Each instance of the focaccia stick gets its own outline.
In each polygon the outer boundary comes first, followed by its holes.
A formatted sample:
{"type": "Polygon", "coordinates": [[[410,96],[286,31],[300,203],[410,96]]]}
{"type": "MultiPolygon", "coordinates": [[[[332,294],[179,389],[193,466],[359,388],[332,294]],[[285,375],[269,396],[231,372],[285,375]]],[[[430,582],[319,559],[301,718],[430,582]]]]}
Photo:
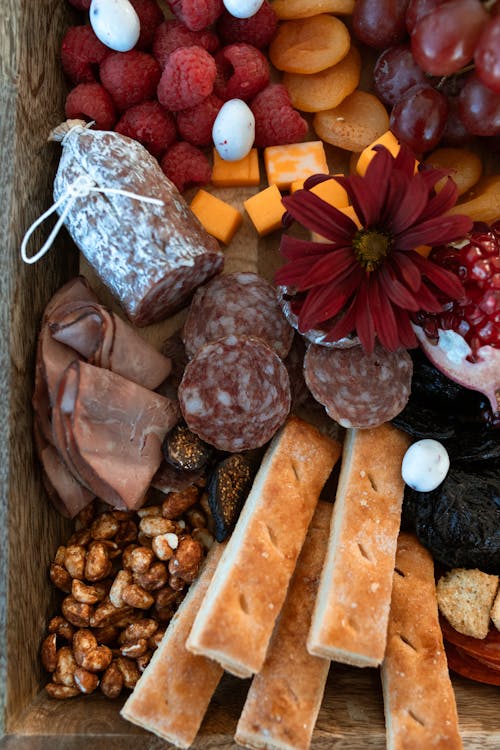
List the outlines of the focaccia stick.
{"type": "Polygon", "coordinates": [[[195,616],[201,605],[210,581],[222,554],[224,545],[215,543],[211,548],[198,579],[191,586],[188,593],[171,621],[159,646],[121,711],[123,717],[181,748],[187,748],[193,743],[210,701],[223,673],[219,664],[202,656],[198,656],[186,650],[185,642],[195,616]]]}
{"type": "Polygon", "coordinates": [[[296,417],[291,417],[273,440],[265,455],[241,514],[212,581],[187,641],[187,649],[218,661],[229,672],[241,677],[249,677],[261,669],[276,620],[286,595],[286,591],[322,488],[340,454],[340,443],[323,435],[313,426],[296,417]]]}
{"type": "Polygon", "coordinates": [[[329,543],[308,639],[308,649],[312,654],[357,666],[378,666],[382,661],[385,651],[394,564],[404,488],[401,472],[402,460],[409,444],[409,438],[389,423],[372,429],[348,430],[344,444],[342,464],[334,508],[329,543]]]}
{"type": "Polygon", "coordinates": [[[306,648],[306,639],[310,624],[311,615],[327,545],[332,504],[320,501],[317,506],[292,578],[285,601],[270,644],[263,668],[253,679],[237,728],[235,738],[237,743],[250,748],[264,748],[268,750],[308,750],[320,707],[330,664],[329,660],[310,655],[306,648]]]}
{"type": "Polygon", "coordinates": [[[387,650],[381,669],[388,750],[403,750],[417,748],[448,750],[459,750],[462,746],[459,731],[455,698],[449,675],[438,615],[433,560],[430,554],[412,534],[401,534],[398,543],[388,630],[387,650]]]}

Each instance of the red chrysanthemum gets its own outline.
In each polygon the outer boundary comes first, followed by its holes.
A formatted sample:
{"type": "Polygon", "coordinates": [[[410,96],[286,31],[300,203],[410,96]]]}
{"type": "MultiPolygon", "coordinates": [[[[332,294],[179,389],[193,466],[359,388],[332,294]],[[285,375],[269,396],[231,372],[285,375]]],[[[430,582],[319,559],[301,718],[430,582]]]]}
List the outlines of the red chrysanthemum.
{"type": "Polygon", "coordinates": [[[466,216],[445,214],[457,201],[457,187],[450,178],[438,193],[433,189],[446,172],[431,168],[414,173],[415,157],[407,147],[402,146],[396,158],[385,147],[378,147],[364,176],[315,176],[305,181],[304,189],[282,199],[288,214],[305,227],[321,236],[326,242],[307,241],[288,235],[282,237],[281,252],[288,262],[276,273],[276,283],[287,288],[292,313],[298,317],[298,330],[303,333],[318,328],[325,332],[322,343],[333,342],[356,333],[366,352],[372,352],[376,338],[389,351],[418,346],[409,315],[419,310],[436,313],[442,309],[443,298],[460,299],[463,294],[462,284],[456,276],[415,251],[417,246],[444,244],[463,236],[471,229],[472,221],[466,216]],[[361,225],[360,229],[346,214],[330,205],[309,190],[322,179],[334,179],[345,188],[361,225]]]}

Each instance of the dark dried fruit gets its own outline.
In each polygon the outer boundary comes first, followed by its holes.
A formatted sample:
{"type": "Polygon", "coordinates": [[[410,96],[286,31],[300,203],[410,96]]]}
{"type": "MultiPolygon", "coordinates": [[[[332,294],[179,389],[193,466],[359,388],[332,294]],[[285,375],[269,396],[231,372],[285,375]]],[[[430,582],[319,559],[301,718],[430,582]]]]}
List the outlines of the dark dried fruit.
{"type": "Polygon", "coordinates": [[[165,460],[176,468],[189,471],[196,471],[202,469],[207,463],[212,456],[213,450],[210,446],[203,441],[184,424],[177,424],[167,435],[163,444],[163,451],[165,460]]]}
{"type": "Polygon", "coordinates": [[[500,574],[500,468],[492,464],[484,465],[480,473],[472,469],[452,467],[445,480],[436,490],[426,493],[419,493],[406,486],[403,508],[403,525],[414,530],[422,544],[427,547],[437,561],[448,567],[478,568],[487,573],[500,574]]]}
{"type": "Polygon", "coordinates": [[[243,454],[233,454],[218,464],[210,476],[208,482],[208,501],[215,523],[215,539],[220,542],[226,538],[235,525],[252,484],[255,472],[254,462],[243,454]]]}

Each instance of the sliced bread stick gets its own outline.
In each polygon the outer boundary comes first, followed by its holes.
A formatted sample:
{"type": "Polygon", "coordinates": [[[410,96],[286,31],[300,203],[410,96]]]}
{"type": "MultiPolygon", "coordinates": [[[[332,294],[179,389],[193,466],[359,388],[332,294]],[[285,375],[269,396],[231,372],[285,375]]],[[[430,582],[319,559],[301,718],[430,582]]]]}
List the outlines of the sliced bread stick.
{"type": "Polygon", "coordinates": [[[185,642],[196,613],[200,607],[210,581],[222,554],[224,544],[214,544],[211,548],[199,577],[191,586],[187,595],[171,621],[162,640],[137,684],[121,710],[121,715],[126,719],[142,727],[181,748],[187,748],[193,743],[210,701],[223,673],[219,664],[201,656],[197,656],[185,649],[185,642]]]}
{"type": "Polygon", "coordinates": [[[323,435],[313,426],[296,417],[291,417],[273,440],[265,455],[241,514],[211,583],[187,641],[187,648],[194,652],[216,660],[228,671],[240,677],[248,677],[261,670],[276,619],[286,596],[286,591],[322,488],[340,454],[340,443],[323,435]]]}
{"type": "Polygon", "coordinates": [[[459,731],[455,698],[449,675],[438,616],[433,560],[430,554],[412,534],[401,534],[398,543],[388,630],[387,650],[381,669],[388,750],[408,750],[419,749],[459,750],[462,746],[459,731]]]}
{"type": "Polygon", "coordinates": [[[235,738],[237,743],[249,748],[264,748],[268,750],[308,750],[314,727],[320,707],[330,664],[328,660],[310,655],[306,648],[306,639],[310,624],[311,615],[326,550],[332,508],[331,504],[320,501],[317,506],[292,578],[283,607],[272,638],[263,668],[253,679],[237,728],[235,738]]]}
{"type": "Polygon", "coordinates": [[[312,654],[360,667],[381,665],[385,650],[395,554],[400,522],[404,485],[401,475],[402,460],[409,444],[409,438],[389,423],[372,429],[347,431],[339,480],[333,512],[329,543],[308,639],[308,649],[312,654]]]}

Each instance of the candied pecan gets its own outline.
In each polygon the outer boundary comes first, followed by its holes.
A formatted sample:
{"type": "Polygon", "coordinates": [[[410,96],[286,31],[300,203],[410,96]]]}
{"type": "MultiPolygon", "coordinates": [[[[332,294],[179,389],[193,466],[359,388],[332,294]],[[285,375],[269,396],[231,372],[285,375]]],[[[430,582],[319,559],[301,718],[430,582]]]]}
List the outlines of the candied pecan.
{"type": "Polygon", "coordinates": [[[119,607],[123,606],[123,592],[124,588],[133,582],[133,576],[130,570],[119,570],[109,591],[109,599],[115,607],[119,607]]]}
{"type": "Polygon", "coordinates": [[[62,612],[67,621],[76,627],[83,628],[88,627],[89,624],[93,615],[93,607],[89,604],[78,602],[71,596],[67,596],[63,601],[61,606],[62,612]]]}
{"type": "Polygon", "coordinates": [[[179,578],[188,583],[194,581],[198,574],[203,560],[204,554],[202,544],[191,537],[187,536],[180,537],[178,548],[168,564],[171,575],[179,578]]]}
{"type": "Polygon", "coordinates": [[[139,525],[140,532],[148,537],[155,537],[157,535],[175,531],[175,527],[171,520],[158,516],[142,518],[139,525]]]}
{"type": "Polygon", "coordinates": [[[145,654],[148,648],[148,641],[144,638],[139,638],[137,641],[124,643],[121,647],[120,650],[121,655],[127,657],[135,659],[145,654]]]}
{"type": "Polygon", "coordinates": [[[89,629],[81,629],[76,632],[73,639],[73,650],[76,663],[81,667],[90,672],[96,673],[104,670],[108,667],[112,660],[112,652],[107,646],[98,644],[94,635],[89,629]]]}
{"type": "Polygon", "coordinates": [[[49,570],[49,575],[52,582],[55,586],[66,593],[71,593],[72,581],[71,576],[65,568],[60,564],[52,563],[49,570]]]}
{"type": "Polygon", "coordinates": [[[76,578],[80,579],[84,578],[84,575],[86,563],[86,548],[80,545],[70,545],[66,547],[64,562],[64,566],[72,578],[76,578]]]}
{"type": "Polygon", "coordinates": [[[165,519],[175,519],[182,515],[187,509],[192,507],[198,500],[199,495],[199,491],[197,487],[192,485],[182,491],[178,492],[172,492],[168,494],[162,505],[162,514],[165,519]]]}
{"type": "Polygon", "coordinates": [[[148,547],[140,546],[132,550],[128,558],[128,567],[135,573],[145,573],[153,562],[155,557],[153,550],[148,547]]]}
{"type": "Polygon", "coordinates": [[[75,600],[82,603],[93,604],[103,600],[106,596],[107,592],[107,587],[98,584],[94,585],[89,585],[77,579],[72,580],[71,594],[75,600]]]}
{"type": "Polygon", "coordinates": [[[95,518],[90,528],[90,532],[92,539],[97,540],[113,539],[119,528],[119,522],[112,512],[103,512],[95,518]]]}
{"type": "MultiPolygon", "coordinates": [[[[109,575],[112,569],[112,564],[109,555],[108,549],[104,542],[97,541],[91,543],[87,554],[85,566],[85,578],[90,581],[95,581],[100,580],[109,575]]],[[[76,577],[84,577],[82,576],[73,576],[76,577]]]]}
{"type": "Polygon", "coordinates": [[[124,682],[124,678],[122,672],[114,660],[105,671],[101,679],[100,688],[104,695],[109,698],[115,698],[119,696],[122,690],[124,682]]]}
{"type": "Polygon", "coordinates": [[[164,563],[159,560],[151,565],[151,567],[146,572],[134,574],[134,582],[143,588],[147,591],[153,591],[162,587],[167,583],[168,577],[167,569],[164,563]]]}
{"type": "Polygon", "coordinates": [[[122,564],[123,568],[130,568],[131,557],[132,553],[139,545],[135,544],[130,544],[122,551],[122,564]]]}
{"type": "Polygon", "coordinates": [[[80,695],[79,689],[75,686],[68,686],[61,684],[57,684],[52,682],[45,685],[45,689],[49,696],[49,697],[57,699],[66,699],[80,695]]]}
{"type": "Polygon", "coordinates": [[[68,546],[79,546],[86,547],[90,543],[91,539],[90,530],[87,528],[76,531],[68,540],[67,543],[68,546]]]}
{"type": "Polygon", "coordinates": [[[153,597],[147,591],[137,584],[130,584],[124,588],[122,592],[122,596],[124,603],[132,607],[145,610],[152,606],[154,602],[153,597]]]}
{"type": "Polygon", "coordinates": [[[123,683],[125,687],[132,689],[135,685],[140,677],[140,673],[136,663],[127,657],[119,656],[115,662],[123,677],[123,683]]]}
{"type": "Polygon", "coordinates": [[[56,667],[52,675],[53,682],[70,687],[74,686],[74,673],[77,666],[72,649],[68,646],[63,646],[57,651],[56,662],[56,667]]]}
{"type": "Polygon", "coordinates": [[[48,628],[48,633],[55,633],[59,637],[61,637],[68,641],[72,640],[74,632],[74,627],[66,619],[59,615],[54,617],[49,621],[48,628]]]}
{"type": "Polygon", "coordinates": [[[41,655],[42,663],[47,672],[51,673],[55,671],[57,666],[57,636],[55,632],[46,636],[41,647],[41,655]]]}
{"type": "Polygon", "coordinates": [[[154,619],[148,618],[144,618],[127,626],[123,633],[126,641],[134,641],[143,638],[148,638],[154,634],[158,629],[158,624],[154,619]]]}
{"type": "Polygon", "coordinates": [[[132,609],[126,606],[116,607],[113,604],[108,598],[96,607],[96,608],[90,620],[90,626],[95,627],[120,626],[120,622],[125,618],[131,617],[132,613],[132,609]]]}
{"type": "Polygon", "coordinates": [[[98,675],[87,670],[82,667],[77,667],[74,674],[74,681],[80,692],[84,694],[90,694],[95,691],[99,684],[99,679],[98,675]]]}

